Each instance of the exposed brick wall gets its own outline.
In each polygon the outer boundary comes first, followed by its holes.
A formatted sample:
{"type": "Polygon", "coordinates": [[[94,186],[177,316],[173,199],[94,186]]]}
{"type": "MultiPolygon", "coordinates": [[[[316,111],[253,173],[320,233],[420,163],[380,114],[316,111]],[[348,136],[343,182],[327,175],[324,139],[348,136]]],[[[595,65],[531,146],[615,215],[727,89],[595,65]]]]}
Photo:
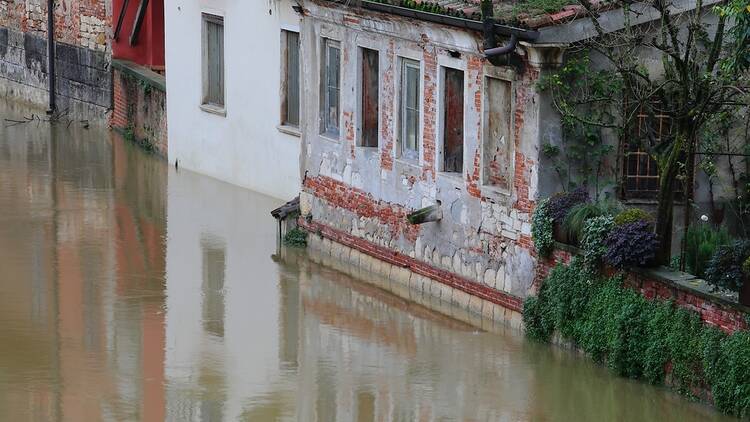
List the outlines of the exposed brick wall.
{"type": "Polygon", "coordinates": [[[166,102],[166,94],[163,89],[164,77],[132,63],[124,64],[118,61],[113,72],[113,110],[110,120],[110,125],[114,128],[127,131],[133,135],[134,140],[149,148],[153,148],[156,153],[163,157],[167,156],[168,149],[166,102]],[[131,68],[146,73],[149,77],[134,73],[131,68]]]}
{"type": "Polygon", "coordinates": [[[395,41],[389,40],[385,56],[386,65],[381,75],[382,83],[382,94],[383,99],[381,109],[381,142],[383,145],[381,149],[380,162],[381,168],[389,171],[393,169],[393,157],[395,124],[394,119],[395,79],[395,41]]]}
{"type": "MultiPolygon", "coordinates": [[[[58,0],[55,10],[55,39],[59,42],[95,50],[104,51],[109,49],[111,30],[111,19],[112,13],[111,0],[58,0]]],[[[28,32],[46,39],[47,27],[47,0],[0,0],[0,26],[23,32],[28,32]]]]}
{"type": "MultiPolygon", "coordinates": [[[[104,115],[111,105],[110,37],[111,31],[111,0],[59,0],[54,12],[56,48],[56,85],[58,110],[67,112],[76,117],[91,119],[104,119],[104,115]]],[[[0,95],[46,106],[48,100],[47,45],[47,0],[0,0],[0,95]]]]}
{"type": "MultiPolygon", "coordinates": [[[[424,82],[423,107],[422,105],[423,117],[423,126],[422,137],[423,151],[422,180],[435,179],[436,130],[437,120],[437,80],[438,76],[437,67],[437,57],[434,50],[425,49],[423,57],[424,69],[423,74],[424,82]]],[[[427,36],[423,34],[423,41],[428,42],[427,36]]]]}
{"type": "MultiPolygon", "coordinates": [[[[685,286],[678,285],[640,272],[627,272],[624,285],[640,292],[645,298],[652,299],[673,300],[676,305],[697,313],[705,323],[718,327],[728,333],[748,329],[747,314],[739,308],[739,305],[733,305],[726,301],[692,290],[685,286]]],[[[536,272],[537,278],[535,282],[537,289],[548,275],[554,266],[560,263],[568,264],[575,254],[567,250],[555,249],[551,257],[539,261],[536,272]]],[[[606,269],[608,273],[614,274],[614,270],[606,269]]]]}
{"type": "Polygon", "coordinates": [[[448,271],[436,267],[403,254],[378,245],[358,237],[339,231],[320,223],[308,221],[301,217],[298,224],[315,235],[319,235],[338,243],[358,250],[363,253],[393,265],[408,269],[412,272],[426,277],[479,298],[520,313],[523,307],[522,299],[475,282],[448,271]]]}

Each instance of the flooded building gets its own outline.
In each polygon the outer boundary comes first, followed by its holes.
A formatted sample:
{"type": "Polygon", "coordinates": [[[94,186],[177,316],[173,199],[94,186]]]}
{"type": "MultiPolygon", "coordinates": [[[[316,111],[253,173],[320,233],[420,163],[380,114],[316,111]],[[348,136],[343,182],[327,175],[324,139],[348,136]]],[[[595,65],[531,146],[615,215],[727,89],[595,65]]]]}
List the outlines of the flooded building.
{"type": "Polygon", "coordinates": [[[111,73],[109,67],[111,53],[110,24],[112,16],[111,0],[70,0],[59,2],[50,20],[47,11],[48,5],[52,3],[46,0],[10,1],[2,0],[0,4],[0,96],[49,107],[51,101],[56,103],[56,108],[81,118],[104,120],[106,111],[111,107],[111,73]],[[50,67],[47,41],[50,37],[54,39],[54,52],[56,59],[50,67]],[[51,69],[56,77],[51,80],[56,99],[49,99],[51,69]],[[52,37],[47,33],[50,26],[54,28],[52,37]]]}
{"type": "Polygon", "coordinates": [[[539,32],[494,24],[494,34],[507,41],[508,46],[494,45],[500,53],[490,61],[485,55],[481,21],[465,18],[466,13],[479,13],[478,7],[467,2],[460,18],[430,13],[366,1],[360,9],[329,1],[308,1],[302,34],[306,94],[304,109],[315,115],[305,119],[302,163],[305,175],[301,204],[308,229],[343,245],[347,258],[353,249],[358,260],[368,267],[372,256],[393,266],[392,279],[400,278],[408,284],[418,279],[419,288],[436,281],[435,292],[454,296],[467,308],[470,301],[479,312],[486,301],[490,316],[496,305],[518,312],[536,276],[530,219],[538,193],[540,147],[544,134],[559,131],[559,119],[550,118],[551,109],[535,86],[541,75],[556,64],[562,50],[555,44],[532,44],[539,32]],[[406,215],[428,206],[437,206],[439,222],[411,225],[406,215]]]}
{"type": "Polygon", "coordinates": [[[300,130],[299,25],[300,17],[294,9],[298,2],[289,0],[173,2],[166,5],[166,68],[174,69],[167,81],[168,119],[174,123],[169,126],[169,161],[185,168],[283,199],[290,199],[298,194],[300,185],[299,155],[300,149],[300,130]]]}

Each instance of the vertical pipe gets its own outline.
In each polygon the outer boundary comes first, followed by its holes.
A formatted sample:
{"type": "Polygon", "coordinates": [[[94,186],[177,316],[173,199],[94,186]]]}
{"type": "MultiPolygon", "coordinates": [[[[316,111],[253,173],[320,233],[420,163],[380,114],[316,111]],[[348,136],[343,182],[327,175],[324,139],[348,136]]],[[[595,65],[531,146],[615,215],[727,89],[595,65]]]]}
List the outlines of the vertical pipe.
{"type": "Polygon", "coordinates": [[[55,80],[56,79],[55,66],[55,45],[54,22],[54,6],[55,0],[47,0],[47,56],[48,78],[49,100],[49,107],[47,111],[49,114],[56,112],[55,80]]]}

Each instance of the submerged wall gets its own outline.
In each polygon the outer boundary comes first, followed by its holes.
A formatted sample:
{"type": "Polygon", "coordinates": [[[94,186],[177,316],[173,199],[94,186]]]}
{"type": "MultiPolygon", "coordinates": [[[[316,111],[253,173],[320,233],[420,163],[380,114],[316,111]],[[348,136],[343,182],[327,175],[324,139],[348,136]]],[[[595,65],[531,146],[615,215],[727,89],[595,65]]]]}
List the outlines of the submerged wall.
{"type": "MultiPolygon", "coordinates": [[[[111,107],[111,72],[109,68],[110,54],[109,40],[111,15],[111,5],[109,0],[70,0],[59,3],[55,15],[56,33],[56,89],[58,110],[79,118],[103,120],[106,112],[111,107]]],[[[31,0],[23,2],[12,2],[1,0],[0,5],[0,95],[42,106],[48,105],[48,72],[47,67],[46,0],[31,0]]]]}
{"type": "Polygon", "coordinates": [[[530,234],[530,215],[537,197],[537,178],[540,137],[540,97],[534,86],[542,70],[521,47],[515,66],[493,66],[480,55],[481,34],[418,21],[310,1],[302,32],[305,87],[305,118],[302,163],[305,174],[301,204],[302,213],[316,233],[381,260],[396,257],[391,264],[410,270],[455,289],[516,310],[533,285],[536,261],[530,234]],[[402,59],[413,60],[420,65],[420,91],[419,154],[415,158],[400,154],[399,111],[402,59]],[[454,69],[463,73],[463,156],[461,172],[445,172],[444,131],[445,69],[454,69]],[[321,82],[324,39],[336,40],[341,47],[340,112],[340,135],[321,135],[321,82]],[[362,146],[361,47],[379,52],[379,132],[377,148],[362,146]],[[488,87],[492,82],[508,88],[491,101],[505,103],[508,107],[498,114],[504,123],[494,137],[486,134],[491,129],[488,87]],[[443,218],[439,221],[411,226],[404,217],[410,212],[439,202],[443,218]]]}

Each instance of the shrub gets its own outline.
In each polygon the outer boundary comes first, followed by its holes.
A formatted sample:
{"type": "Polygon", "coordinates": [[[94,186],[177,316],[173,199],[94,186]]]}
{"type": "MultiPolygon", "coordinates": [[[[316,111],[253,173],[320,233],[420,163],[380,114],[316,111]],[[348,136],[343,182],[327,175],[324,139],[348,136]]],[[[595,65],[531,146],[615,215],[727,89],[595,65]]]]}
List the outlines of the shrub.
{"type": "Polygon", "coordinates": [[[606,216],[612,216],[621,211],[622,207],[619,202],[610,200],[600,200],[600,201],[580,203],[571,208],[563,220],[563,225],[571,239],[583,240],[583,231],[587,220],[595,217],[606,216]]]}
{"type": "Polygon", "coordinates": [[[599,264],[607,251],[607,247],[605,241],[612,230],[615,226],[613,221],[613,217],[609,215],[592,217],[585,222],[581,238],[581,248],[583,251],[583,258],[585,263],[590,266],[599,264]]]}
{"type": "Polygon", "coordinates": [[[284,246],[297,247],[305,247],[307,244],[307,232],[302,229],[298,227],[288,230],[283,239],[284,246]]]}
{"type": "Polygon", "coordinates": [[[561,192],[556,194],[549,198],[549,203],[548,208],[550,217],[556,222],[562,223],[565,217],[573,206],[583,203],[588,202],[589,198],[587,189],[584,187],[579,187],[572,191],[568,192],[561,192]]]}
{"type": "Polygon", "coordinates": [[[630,208],[621,212],[615,217],[614,221],[617,226],[620,226],[640,221],[644,221],[650,224],[654,221],[652,216],[647,212],[641,209],[637,208],[630,208]]]}
{"type": "Polygon", "coordinates": [[[728,245],[720,246],[716,251],[706,266],[705,275],[705,280],[714,287],[734,291],[739,291],[743,283],[744,278],[743,265],[750,255],[750,240],[739,240],[728,245]]]}
{"type": "Polygon", "coordinates": [[[538,340],[548,340],[555,331],[579,347],[596,361],[605,364],[618,374],[659,384],[665,381],[666,368],[670,368],[671,382],[680,393],[691,396],[701,388],[710,388],[717,409],[743,417],[750,415],[750,333],[744,331],[728,335],[702,322],[697,314],[675,306],[671,301],[647,300],[636,291],[623,287],[621,277],[601,278],[593,275],[577,257],[568,266],[558,265],[543,282],[538,296],[526,299],[523,316],[528,336],[538,340]]]}
{"type": "Polygon", "coordinates": [[[652,231],[648,223],[644,221],[638,221],[615,227],[606,238],[605,242],[607,249],[605,256],[607,263],[617,268],[622,268],[630,266],[645,266],[651,263],[655,256],[658,244],[656,236],[652,231]]]}
{"type": "Polygon", "coordinates": [[[542,256],[548,256],[552,250],[554,245],[553,234],[553,221],[549,214],[549,199],[544,199],[539,202],[533,212],[532,217],[532,224],[531,231],[536,250],[542,256]]]}
{"type": "Polygon", "coordinates": [[[728,232],[726,228],[722,227],[716,230],[707,224],[700,224],[696,225],[691,225],[688,229],[685,242],[685,261],[686,269],[692,274],[698,277],[704,277],[706,265],[719,247],[728,244],[731,240],[728,232]]]}

